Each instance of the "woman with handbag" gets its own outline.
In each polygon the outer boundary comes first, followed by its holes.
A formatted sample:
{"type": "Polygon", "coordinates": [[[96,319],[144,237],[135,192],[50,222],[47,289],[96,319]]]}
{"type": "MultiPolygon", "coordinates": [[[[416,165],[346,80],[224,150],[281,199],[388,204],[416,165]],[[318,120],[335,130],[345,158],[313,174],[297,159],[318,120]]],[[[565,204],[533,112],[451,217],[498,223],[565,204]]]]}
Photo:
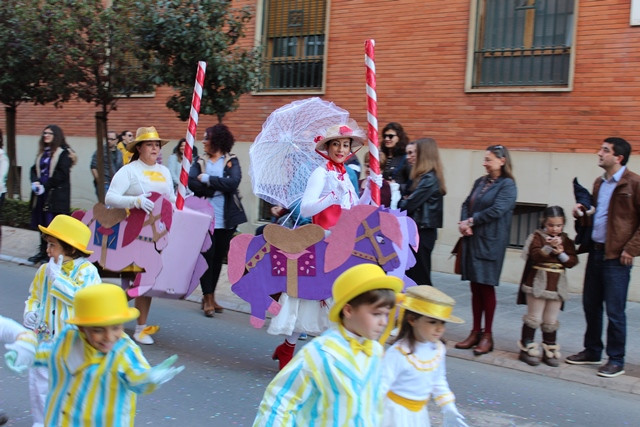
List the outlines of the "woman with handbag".
{"type": "MultiPolygon", "coordinates": [[[[49,125],[44,128],[39,143],[39,147],[35,162],[30,171],[30,176],[32,192],[31,197],[31,225],[33,229],[37,230],[39,226],[47,227],[57,214],[70,214],[70,170],[77,160],[76,154],[67,144],[62,129],[56,125],[49,125]]],[[[46,253],[47,242],[41,238],[39,252],[27,260],[34,263],[45,262],[49,259],[46,253]]]]}
{"type": "Polygon", "coordinates": [[[230,243],[238,225],[248,221],[240,200],[238,189],[241,179],[241,170],[238,158],[230,153],[235,141],[232,134],[226,125],[218,124],[206,129],[204,139],[204,154],[196,159],[190,169],[188,184],[196,196],[206,198],[213,207],[215,214],[215,230],[211,236],[212,244],[210,248],[204,255],[209,267],[200,279],[203,296],[203,307],[205,317],[213,317],[215,313],[221,313],[223,308],[216,303],[214,294],[220,274],[223,261],[228,252],[230,243]]]}
{"type": "Polygon", "coordinates": [[[456,343],[455,347],[461,349],[473,348],[475,355],[485,354],[493,350],[492,326],[496,305],[495,287],[498,285],[509,237],[512,217],[517,195],[517,190],[512,172],[511,160],[508,149],[501,145],[491,145],[486,149],[483,164],[487,174],[477,179],[469,195],[462,205],[459,231],[463,237],[459,253],[460,257],[462,280],[470,280],[473,321],[473,327],[469,336],[464,341],[456,343]],[[484,314],[484,328],[480,327],[484,314]]]}
{"type": "Polygon", "coordinates": [[[415,221],[419,231],[419,245],[416,255],[416,265],[406,272],[407,276],[414,280],[419,285],[432,285],[430,274],[431,270],[431,254],[437,238],[437,229],[442,227],[443,219],[443,197],[446,193],[446,188],[444,180],[443,168],[436,142],[433,138],[422,138],[415,142],[417,159],[411,170],[410,178],[412,183],[409,196],[399,202],[399,209],[406,210],[408,215],[415,221]]]}

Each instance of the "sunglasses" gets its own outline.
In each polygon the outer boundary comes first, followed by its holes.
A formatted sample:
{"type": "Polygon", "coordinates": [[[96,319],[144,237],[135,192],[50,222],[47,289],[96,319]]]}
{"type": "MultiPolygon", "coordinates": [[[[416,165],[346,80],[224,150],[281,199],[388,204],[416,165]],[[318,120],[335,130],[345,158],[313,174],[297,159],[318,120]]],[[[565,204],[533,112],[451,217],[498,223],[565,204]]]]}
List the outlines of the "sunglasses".
{"type": "Polygon", "coordinates": [[[385,139],[392,139],[398,135],[394,134],[384,134],[383,137],[385,139]]]}
{"type": "Polygon", "coordinates": [[[43,135],[54,135],[54,133],[50,131],[45,131],[44,130],[43,135]]]}
{"type": "Polygon", "coordinates": [[[488,150],[489,151],[493,152],[498,158],[503,158],[505,155],[505,147],[502,145],[493,145],[489,147],[488,150]]]}

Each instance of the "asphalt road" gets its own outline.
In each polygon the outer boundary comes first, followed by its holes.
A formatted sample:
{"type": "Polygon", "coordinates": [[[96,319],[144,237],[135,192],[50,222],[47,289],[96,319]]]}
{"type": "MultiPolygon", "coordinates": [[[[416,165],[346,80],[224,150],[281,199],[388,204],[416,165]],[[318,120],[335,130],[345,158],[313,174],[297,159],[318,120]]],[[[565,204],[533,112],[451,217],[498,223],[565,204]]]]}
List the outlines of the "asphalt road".
{"type": "MultiPolygon", "coordinates": [[[[161,325],[161,331],[156,336],[157,344],[143,347],[144,354],[153,365],[174,354],[180,355],[178,363],[187,366],[182,373],[154,393],[138,397],[137,425],[200,426],[250,426],[265,388],[276,372],[276,363],[269,358],[273,349],[281,340],[249,325],[248,315],[226,310],[212,319],[203,317],[198,305],[191,302],[154,299],[149,321],[161,325]]],[[[449,384],[456,394],[459,408],[471,426],[640,426],[640,407],[637,396],[455,358],[447,358],[449,384]]],[[[0,314],[20,320],[28,288],[35,272],[35,268],[0,262],[0,314]]],[[[11,419],[7,426],[30,426],[30,419],[26,376],[16,376],[3,365],[0,369],[0,406],[9,412],[11,419]]],[[[439,425],[438,409],[432,406],[433,425],[439,425]]],[[[126,331],[131,333],[133,324],[129,324],[126,331]]]]}

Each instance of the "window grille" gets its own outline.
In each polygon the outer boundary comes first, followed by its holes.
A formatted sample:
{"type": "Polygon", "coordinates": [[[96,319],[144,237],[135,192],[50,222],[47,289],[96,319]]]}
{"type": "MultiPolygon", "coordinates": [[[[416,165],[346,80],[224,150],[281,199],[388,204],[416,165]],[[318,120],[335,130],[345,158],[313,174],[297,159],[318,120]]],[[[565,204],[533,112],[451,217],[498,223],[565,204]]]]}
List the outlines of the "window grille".
{"type": "Polygon", "coordinates": [[[477,0],[476,25],[472,66],[473,67],[472,88],[516,86],[542,86],[562,88],[569,86],[571,57],[573,53],[574,0],[477,0]]]}
{"type": "Polygon", "coordinates": [[[523,248],[528,236],[536,230],[539,226],[543,212],[547,205],[540,204],[520,203],[516,203],[512,219],[509,241],[509,247],[514,248],[523,248]]]}
{"type": "Polygon", "coordinates": [[[326,0],[264,0],[264,10],[262,44],[267,72],[261,88],[262,91],[282,90],[302,90],[317,91],[322,89],[325,52],[325,38],[326,0]]]}

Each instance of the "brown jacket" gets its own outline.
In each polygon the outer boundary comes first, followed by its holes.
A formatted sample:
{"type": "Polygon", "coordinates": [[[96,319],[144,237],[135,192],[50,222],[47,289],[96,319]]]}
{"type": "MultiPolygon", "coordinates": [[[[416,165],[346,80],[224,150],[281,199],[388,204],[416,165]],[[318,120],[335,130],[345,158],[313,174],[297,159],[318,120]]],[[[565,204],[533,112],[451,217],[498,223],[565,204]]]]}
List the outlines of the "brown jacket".
{"type": "MultiPolygon", "coordinates": [[[[624,250],[634,257],[640,255],[640,176],[626,169],[612,194],[609,205],[607,227],[607,237],[605,243],[605,259],[614,259],[619,258],[624,250]]],[[[599,177],[595,180],[592,195],[593,205],[597,207],[598,193],[603,178],[599,177]]]]}

